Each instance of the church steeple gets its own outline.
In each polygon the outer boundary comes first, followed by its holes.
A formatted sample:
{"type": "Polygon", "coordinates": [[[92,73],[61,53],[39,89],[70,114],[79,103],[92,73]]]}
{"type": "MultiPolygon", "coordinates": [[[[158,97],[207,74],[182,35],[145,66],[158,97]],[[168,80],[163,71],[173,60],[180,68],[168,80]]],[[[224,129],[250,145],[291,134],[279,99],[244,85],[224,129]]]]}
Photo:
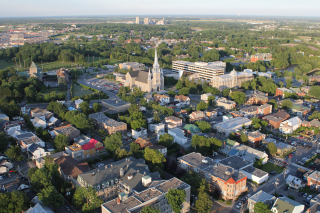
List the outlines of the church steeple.
{"type": "Polygon", "coordinates": [[[149,81],[151,81],[151,76],[150,69],[149,67],[148,80],[149,81]]]}
{"type": "Polygon", "coordinates": [[[155,55],[154,59],[153,70],[151,71],[155,72],[159,72],[160,71],[159,68],[158,59],[157,54],[157,50],[155,47],[155,55]]]}

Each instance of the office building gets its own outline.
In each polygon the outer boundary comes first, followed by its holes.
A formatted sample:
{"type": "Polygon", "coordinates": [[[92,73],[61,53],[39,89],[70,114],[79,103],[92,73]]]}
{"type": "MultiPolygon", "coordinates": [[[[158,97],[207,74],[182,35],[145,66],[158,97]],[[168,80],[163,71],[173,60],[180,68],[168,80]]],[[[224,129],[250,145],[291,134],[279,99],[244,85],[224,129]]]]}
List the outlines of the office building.
{"type": "Polygon", "coordinates": [[[238,72],[234,70],[232,71],[228,74],[213,76],[213,78],[211,80],[211,85],[214,87],[218,88],[220,90],[224,90],[222,89],[228,88],[241,87],[241,84],[246,81],[249,81],[254,79],[254,77],[253,73],[251,69],[246,69],[242,72],[238,72]]]}
{"type": "Polygon", "coordinates": [[[219,76],[224,74],[226,69],[226,63],[224,62],[219,61],[215,62],[194,62],[196,63],[185,61],[173,61],[172,64],[172,69],[177,72],[182,71],[185,73],[198,74],[198,78],[206,80],[211,81],[214,76],[219,76]]]}
{"type": "Polygon", "coordinates": [[[149,23],[149,18],[144,18],[144,24],[148,25],[149,23]]]}
{"type": "Polygon", "coordinates": [[[139,24],[140,22],[140,20],[138,16],[136,18],[136,24],[139,24]]]}

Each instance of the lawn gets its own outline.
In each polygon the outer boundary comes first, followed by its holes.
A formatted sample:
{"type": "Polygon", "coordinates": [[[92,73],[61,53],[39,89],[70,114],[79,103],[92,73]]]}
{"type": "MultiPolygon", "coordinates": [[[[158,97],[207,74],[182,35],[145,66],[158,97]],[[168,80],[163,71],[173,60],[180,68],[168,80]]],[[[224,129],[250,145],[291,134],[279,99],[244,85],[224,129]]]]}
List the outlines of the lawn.
{"type": "Polygon", "coordinates": [[[66,96],[67,94],[67,89],[62,89],[59,87],[51,87],[49,90],[47,87],[44,93],[44,94],[48,94],[52,92],[56,92],[57,94],[60,93],[65,93],[66,96]]]}
{"type": "Polygon", "coordinates": [[[75,84],[73,84],[73,96],[78,96],[90,94],[94,93],[94,91],[87,89],[75,84]]]}
{"type": "Polygon", "coordinates": [[[115,59],[111,59],[110,57],[109,61],[109,65],[113,65],[121,63],[125,62],[120,60],[115,59]]]}
{"type": "Polygon", "coordinates": [[[283,170],[283,168],[282,167],[277,165],[270,162],[265,163],[267,164],[262,165],[262,167],[260,169],[264,171],[270,173],[268,172],[275,171],[278,173],[278,174],[282,172],[283,170]]]}
{"type": "MultiPolygon", "coordinates": [[[[43,68],[46,70],[49,70],[63,68],[71,68],[68,66],[76,66],[76,64],[68,62],[62,63],[64,62],[58,61],[54,62],[48,62],[43,64],[43,68]]],[[[39,64],[36,65],[41,69],[42,69],[42,64],[41,63],[39,64]]]]}
{"type": "MultiPolygon", "coordinates": [[[[91,56],[89,56],[89,60],[88,61],[88,56],[85,57],[88,63],[89,63],[93,62],[93,57],[91,56]]],[[[97,62],[99,61],[99,57],[95,56],[97,57],[94,57],[94,62],[97,62]]],[[[107,58],[103,57],[100,57],[100,60],[108,59],[107,58]]],[[[114,59],[109,59],[112,60],[114,59]]]]}
{"type": "Polygon", "coordinates": [[[13,68],[20,70],[18,71],[23,71],[27,70],[25,68],[21,68],[17,66],[14,65],[14,63],[8,62],[4,60],[0,60],[0,70],[3,69],[7,68],[8,67],[15,67],[13,68]]]}

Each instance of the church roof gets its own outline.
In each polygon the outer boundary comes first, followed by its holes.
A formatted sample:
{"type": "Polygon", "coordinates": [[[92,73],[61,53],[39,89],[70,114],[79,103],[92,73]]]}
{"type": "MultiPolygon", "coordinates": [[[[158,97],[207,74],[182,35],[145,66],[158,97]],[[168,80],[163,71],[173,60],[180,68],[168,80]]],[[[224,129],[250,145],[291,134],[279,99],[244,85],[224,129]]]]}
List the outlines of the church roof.
{"type": "Polygon", "coordinates": [[[129,72],[129,73],[132,78],[135,77],[136,77],[135,81],[141,82],[144,83],[148,83],[148,73],[147,71],[143,71],[139,70],[141,71],[133,71],[129,72]]]}
{"type": "Polygon", "coordinates": [[[30,68],[30,69],[35,68],[37,69],[38,68],[34,62],[32,61],[30,68]]]}

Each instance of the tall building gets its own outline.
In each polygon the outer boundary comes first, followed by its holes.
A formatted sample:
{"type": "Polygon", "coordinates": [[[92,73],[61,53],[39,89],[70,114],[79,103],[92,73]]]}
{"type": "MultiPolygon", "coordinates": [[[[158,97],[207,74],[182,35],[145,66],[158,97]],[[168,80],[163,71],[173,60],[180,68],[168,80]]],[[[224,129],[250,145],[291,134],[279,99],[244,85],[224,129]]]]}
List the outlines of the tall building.
{"type": "Polygon", "coordinates": [[[38,68],[34,62],[32,61],[31,65],[29,69],[29,70],[30,77],[35,77],[39,79],[41,82],[42,80],[42,70],[38,68]]]}
{"type": "Polygon", "coordinates": [[[218,76],[214,76],[211,80],[211,85],[214,87],[218,88],[220,90],[224,90],[222,89],[228,88],[241,87],[242,82],[243,82],[255,79],[254,78],[252,71],[253,70],[247,69],[242,72],[238,72],[234,70],[232,71],[228,74],[218,76]]]}
{"type": "Polygon", "coordinates": [[[149,18],[144,18],[144,24],[149,24],[149,18]]]}
{"type": "Polygon", "coordinates": [[[172,69],[175,71],[182,71],[186,73],[195,73],[199,74],[199,78],[211,81],[211,79],[215,76],[223,75],[225,73],[226,67],[226,63],[224,62],[219,61],[215,62],[194,62],[196,63],[185,61],[173,61],[172,64],[172,69]]]}
{"type": "Polygon", "coordinates": [[[138,15],[136,18],[136,24],[139,24],[140,22],[138,15]]]}

